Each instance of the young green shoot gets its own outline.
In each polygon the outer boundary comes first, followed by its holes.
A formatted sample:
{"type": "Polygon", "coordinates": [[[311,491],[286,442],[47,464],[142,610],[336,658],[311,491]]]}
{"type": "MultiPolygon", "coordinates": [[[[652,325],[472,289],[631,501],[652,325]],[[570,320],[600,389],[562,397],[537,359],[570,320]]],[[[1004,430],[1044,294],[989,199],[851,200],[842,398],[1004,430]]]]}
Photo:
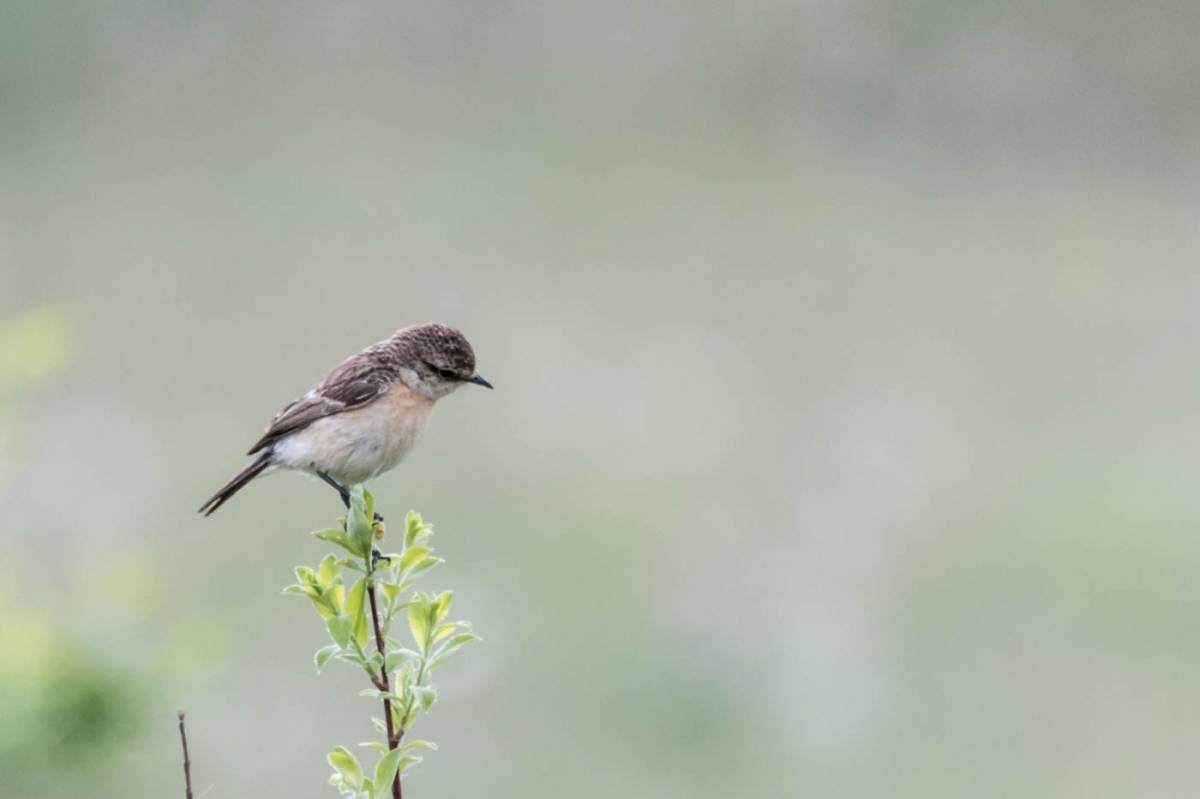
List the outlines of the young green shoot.
{"type": "Polygon", "coordinates": [[[371,720],[381,739],[358,744],[379,752],[373,769],[368,771],[351,749],[338,745],[326,758],[334,771],[328,781],[347,799],[402,798],[402,776],[423,759],[419,752],[438,748],[432,742],[407,737],[420,717],[431,710],[438,696],[432,682],[433,675],[446,659],[470,641],[478,640],[467,621],[449,621],[453,593],[447,591],[437,594],[413,590],[417,581],[441,562],[429,545],[434,531],[415,511],[407,514],[400,550],[382,555],[375,546],[383,543],[385,529],[382,521],[375,521],[374,497],[359,485],[351,488],[351,504],[340,526],[316,532],[315,536],[336,546],[339,551],[327,555],[315,568],[295,567],[296,582],[285,589],[285,593],[306,596],[323,622],[331,643],[317,650],[313,659],[319,672],[333,659],[354,665],[363,671],[371,685],[359,694],[382,702],[383,717],[371,720]],[[396,636],[391,635],[394,621],[406,628],[396,636]]]}

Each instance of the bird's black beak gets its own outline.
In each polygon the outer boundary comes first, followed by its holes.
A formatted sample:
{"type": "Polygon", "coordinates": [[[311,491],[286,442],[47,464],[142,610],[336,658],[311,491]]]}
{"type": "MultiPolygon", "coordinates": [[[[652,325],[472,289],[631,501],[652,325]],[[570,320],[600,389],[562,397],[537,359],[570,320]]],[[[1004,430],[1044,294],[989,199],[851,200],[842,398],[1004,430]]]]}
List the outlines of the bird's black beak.
{"type": "Polygon", "coordinates": [[[492,384],[479,374],[477,373],[470,378],[465,382],[468,382],[485,387],[489,389],[493,389],[492,384]]]}

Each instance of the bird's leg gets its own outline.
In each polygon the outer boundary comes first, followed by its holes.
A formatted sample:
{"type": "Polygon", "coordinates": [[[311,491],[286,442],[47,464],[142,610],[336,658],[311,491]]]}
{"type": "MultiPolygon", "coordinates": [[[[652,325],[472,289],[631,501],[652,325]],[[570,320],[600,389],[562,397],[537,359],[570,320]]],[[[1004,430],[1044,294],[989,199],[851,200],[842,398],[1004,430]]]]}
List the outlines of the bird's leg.
{"type": "MultiPolygon", "coordinates": [[[[326,473],[318,471],[316,474],[320,479],[335,489],[338,493],[344,505],[347,509],[351,506],[349,490],[344,486],[339,483],[326,473]]],[[[374,513],[374,520],[378,522],[383,522],[384,518],[378,513],[374,513]]]]}
{"type": "Polygon", "coordinates": [[[320,479],[335,489],[338,493],[344,505],[347,509],[350,507],[350,497],[348,489],[340,484],[326,473],[319,471],[315,473],[320,479]]]}

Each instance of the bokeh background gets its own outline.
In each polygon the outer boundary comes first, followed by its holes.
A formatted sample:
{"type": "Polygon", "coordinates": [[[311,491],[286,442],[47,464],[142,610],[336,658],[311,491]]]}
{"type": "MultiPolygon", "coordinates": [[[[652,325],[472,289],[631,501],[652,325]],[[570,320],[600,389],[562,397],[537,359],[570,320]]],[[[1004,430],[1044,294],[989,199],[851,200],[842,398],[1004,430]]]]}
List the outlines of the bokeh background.
{"type": "Polygon", "coordinates": [[[207,521],[193,510],[236,469],[267,418],[342,358],[407,323],[441,319],[466,331],[497,391],[465,390],[443,403],[414,458],[373,485],[386,514],[417,508],[436,524],[443,565],[428,586],[457,590],[456,607],[487,639],[441,673],[442,700],[420,733],[442,745],[407,781],[411,797],[1192,797],[1200,726],[1200,386],[1195,356],[1200,304],[1200,6],[1189,0],[1120,4],[909,0],[686,2],[165,2],[0,3],[0,794],[13,798],[182,796],[174,709],[188,709],[197,787],[210,797],[329,796],[325,752],[371,736],[359,675],[343,666],[318,677],[309,658],[324,636],[304,603],[279,596],[294,563],[315,563],[327,548],[308,536],[340,511],[326,487],[291,475],[262,481],[207,521]]]}

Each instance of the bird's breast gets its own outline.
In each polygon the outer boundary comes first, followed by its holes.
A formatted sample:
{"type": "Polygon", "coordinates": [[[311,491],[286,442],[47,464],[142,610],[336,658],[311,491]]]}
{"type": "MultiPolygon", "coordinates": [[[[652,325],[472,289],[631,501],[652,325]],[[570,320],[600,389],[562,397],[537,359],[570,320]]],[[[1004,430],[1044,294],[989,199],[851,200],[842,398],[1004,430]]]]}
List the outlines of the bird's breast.
{"type": "Polygon", "coordinates": [[[433,407],[433,401],[398,383],[384,395],[365,407],[322,418],[278,443],[275,448],[276,460],[285,466],[312,471],[323,471],[344,484],[361,483],[393,468],[401,461],[414,444],[427,423],[433,407]]]}

